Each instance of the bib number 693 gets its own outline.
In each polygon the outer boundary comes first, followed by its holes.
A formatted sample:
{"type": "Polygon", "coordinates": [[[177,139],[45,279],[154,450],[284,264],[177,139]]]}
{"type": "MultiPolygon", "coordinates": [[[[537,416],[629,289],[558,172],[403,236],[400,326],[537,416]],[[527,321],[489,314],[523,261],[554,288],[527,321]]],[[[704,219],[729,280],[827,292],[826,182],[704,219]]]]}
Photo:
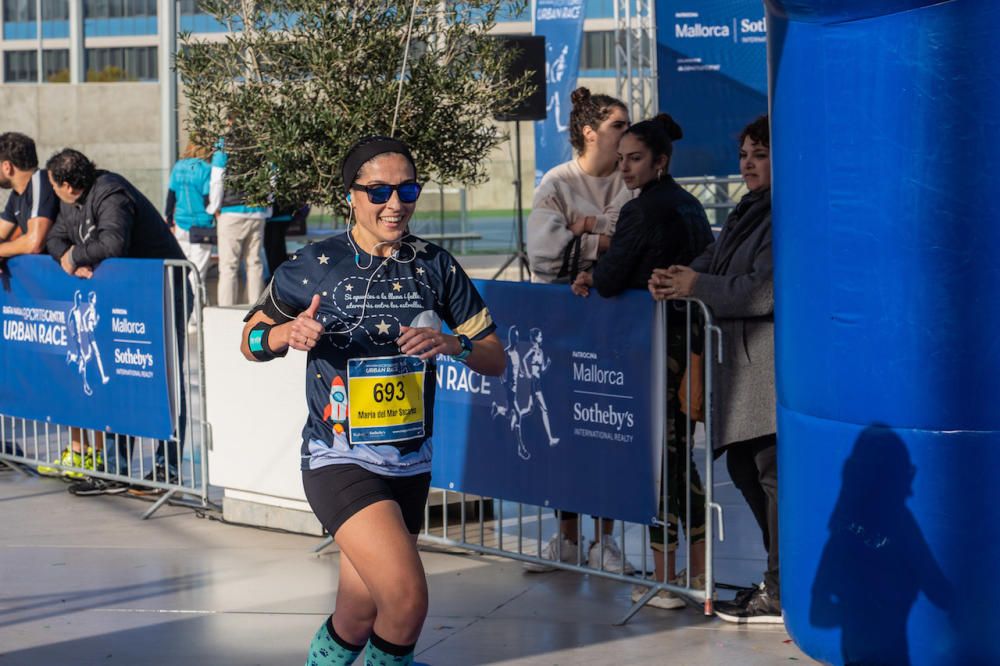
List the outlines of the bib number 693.
{"type": "Polygon", "coordinates": [[[373,399],[379,403],[393,401],[401,401],[405,399],[405,393],[403,381],[394,382],[390,381],[383,383],[376,383],[373,388],[373,399]]]}

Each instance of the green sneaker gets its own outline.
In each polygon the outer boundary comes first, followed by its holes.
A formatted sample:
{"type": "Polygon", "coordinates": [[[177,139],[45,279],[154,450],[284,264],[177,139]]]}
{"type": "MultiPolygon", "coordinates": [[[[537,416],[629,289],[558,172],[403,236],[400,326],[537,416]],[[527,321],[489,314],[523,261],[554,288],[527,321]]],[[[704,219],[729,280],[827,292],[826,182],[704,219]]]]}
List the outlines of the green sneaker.
{"type": "MultiPolygon", "coordinates": [[[[81,467],[84,462],[80,453],[67,448],[61,454],[59,459],[53,461],[53,464],[57,464],[65,466],[81,467]]],[[[68,476],[74,473],[55,468],[44,465],[39,465],[36,469],[39,474],[47,476],[68,476]]]]}

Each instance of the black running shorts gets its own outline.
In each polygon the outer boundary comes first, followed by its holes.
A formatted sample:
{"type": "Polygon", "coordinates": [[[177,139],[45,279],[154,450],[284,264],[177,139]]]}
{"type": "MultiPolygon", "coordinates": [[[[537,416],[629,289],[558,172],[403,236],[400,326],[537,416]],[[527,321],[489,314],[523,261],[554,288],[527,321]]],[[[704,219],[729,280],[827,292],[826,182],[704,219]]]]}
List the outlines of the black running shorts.
{"type": "Polygon", "coordinates": [[[338,529],[352,516],[371,504],[384,500],[393,500],[399,505],[405,525],[411,534],[418,534],[423,525],[424,511],[430,485],[430,473],[401,477],[394,477],[378,475],[354,464],[336,464],[302,472],[305,495],[314,513],[330,535],[335,537],[338,529]]]}

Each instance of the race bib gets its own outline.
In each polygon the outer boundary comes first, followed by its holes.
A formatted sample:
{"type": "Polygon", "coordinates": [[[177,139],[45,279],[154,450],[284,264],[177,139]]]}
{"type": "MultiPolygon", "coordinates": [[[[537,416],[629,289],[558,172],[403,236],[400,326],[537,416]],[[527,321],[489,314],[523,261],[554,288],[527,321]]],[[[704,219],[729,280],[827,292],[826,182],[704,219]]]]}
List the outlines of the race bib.
{"type": "Polygon", "coordinates": [[[386,444],[424,437],[425,431],[424,394],[426,362],[412,355],[387,357],[352,359],[348,361],[348,382],[350,439],[353,444],[386,444]]]}

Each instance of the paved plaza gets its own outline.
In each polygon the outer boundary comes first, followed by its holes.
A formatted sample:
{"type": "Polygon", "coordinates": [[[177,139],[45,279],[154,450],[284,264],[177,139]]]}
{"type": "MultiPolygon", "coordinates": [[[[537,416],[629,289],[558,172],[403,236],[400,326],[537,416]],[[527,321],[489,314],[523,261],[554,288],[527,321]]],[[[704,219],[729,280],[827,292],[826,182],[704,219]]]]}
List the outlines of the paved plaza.
{"type": "MultiPolygon", "coordinates": [[[[0,472],[0,572],[0,666],[129,665],[297,666],[303,663],[308,640],[333,607],[339,555],[334,548],[315,555],[316,538],[231,525],[199,516],[189,508],[166,506],[145,522],[139,519],[149,503],[120,496],[72,497],[61,480],[27,477],[11,470],[0,472]]],[[[573,573],[525,574],[518,563],[496,558],[426,549],[421,552],[430,585],[430,613],[417,649],[417,662],[432,666],[626,664],[764,665],[806,660],[781,627],[737,628],[689,609],[679,611],[641,610],[626,627],[613,625],[630,606],[627,586],[573,573]]]]}

